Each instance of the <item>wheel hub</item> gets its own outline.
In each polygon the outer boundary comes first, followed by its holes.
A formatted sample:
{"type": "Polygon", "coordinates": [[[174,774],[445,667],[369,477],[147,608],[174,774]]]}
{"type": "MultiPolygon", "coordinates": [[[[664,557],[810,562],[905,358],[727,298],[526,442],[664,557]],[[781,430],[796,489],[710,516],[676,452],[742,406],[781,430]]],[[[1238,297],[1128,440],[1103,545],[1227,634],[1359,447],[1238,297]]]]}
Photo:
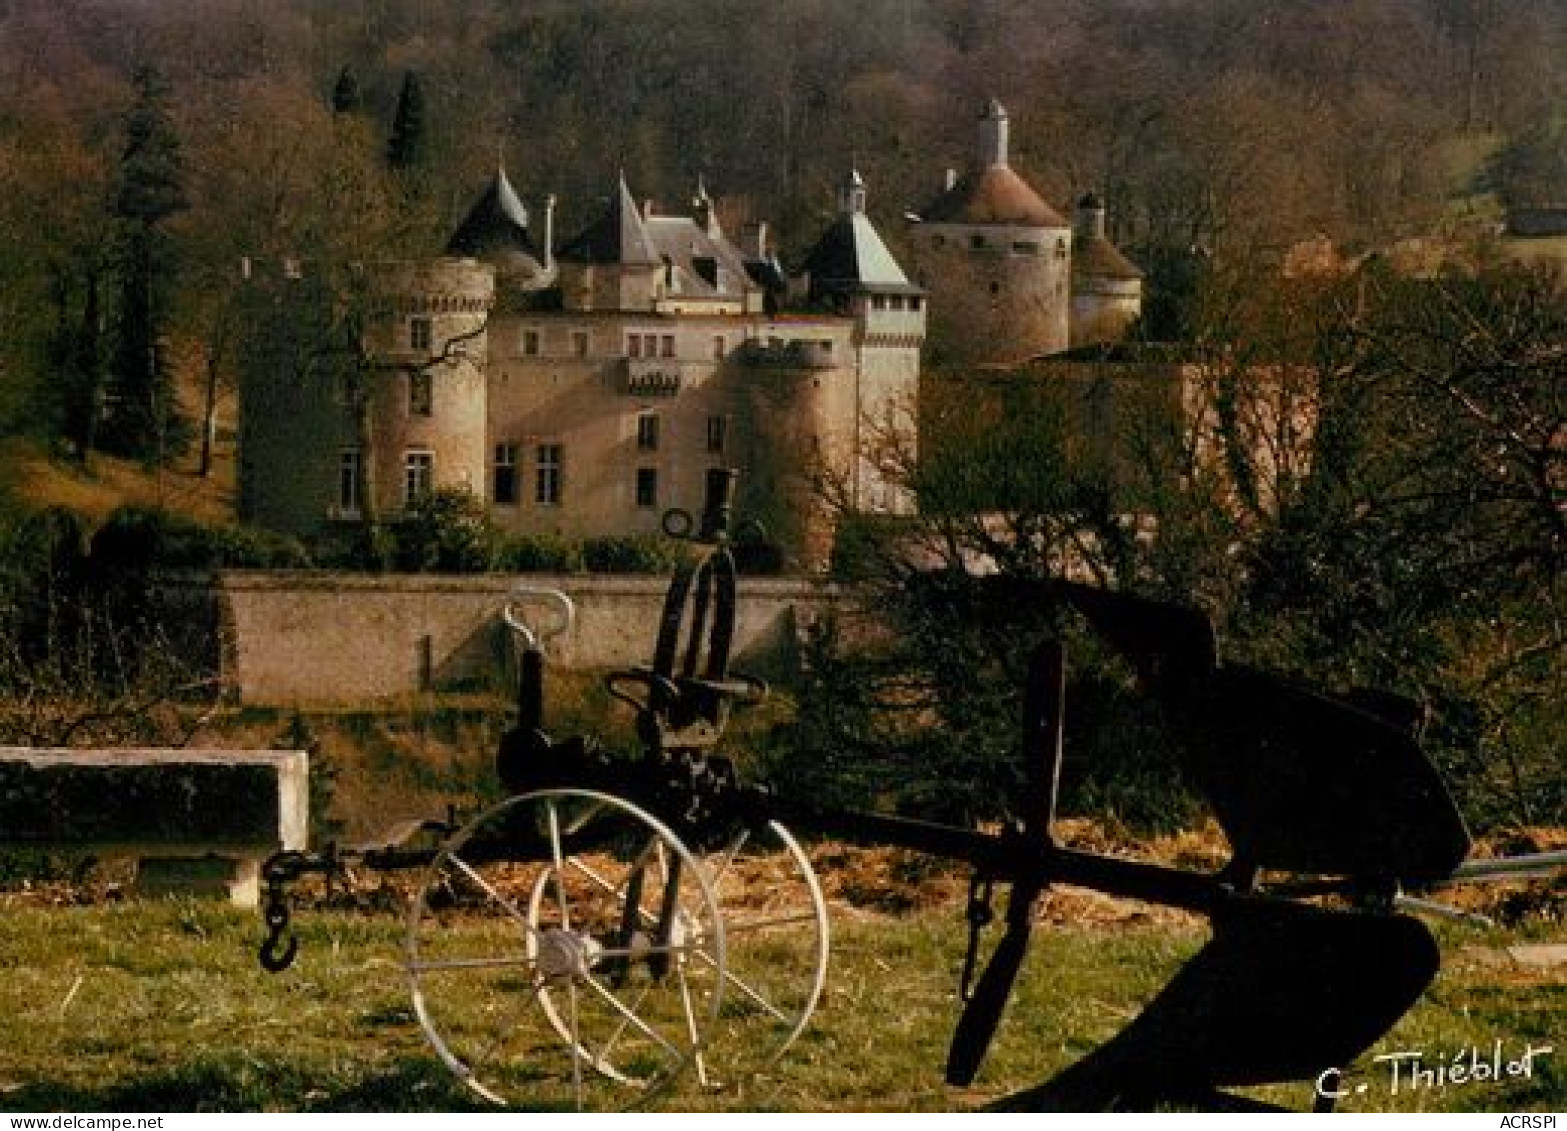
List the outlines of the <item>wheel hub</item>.
{"type": "Polygon", "coordinates": [[[536,964],[540,977],[547,981],[556,982],[585,979],[596,962],[602,947],[589,936],[557,927],[544,930],[539,936],[536,964]]]}

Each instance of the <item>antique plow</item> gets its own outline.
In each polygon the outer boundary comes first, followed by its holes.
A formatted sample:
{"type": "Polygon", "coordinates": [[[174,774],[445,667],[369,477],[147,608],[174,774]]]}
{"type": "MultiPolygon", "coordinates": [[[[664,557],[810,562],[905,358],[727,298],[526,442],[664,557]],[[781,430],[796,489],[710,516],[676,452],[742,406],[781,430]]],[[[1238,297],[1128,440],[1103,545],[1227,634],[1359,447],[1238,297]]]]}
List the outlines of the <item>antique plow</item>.
{"type": "MultiPolygon", "coordinates": [[[[1167,706],[1189,774],[1210,802],[1234,852],[1226,866],[1208,874],[1071,849],[1052,836],[1062,762],[1066,655],[1054,641],[1029,656],[1019,740],[1028,772],[1013,823],[997,833],[821,805],[741,778],[719,749],[731,710],[766,696],[763,682],[730,671],[737,584],[729,537],[733,473],[713,471],[700,520],[672,511],[664,526],[703,550],[671,580],[651,666],[609,675],[608,691],[634,709],[641,756],[614,758],[583,737],[556,741],[544,728],[544,639],[570,629],[572,605],[559,593],[520,589],[503,614],[521,642],[517,724],[502,738],[496,765],[508,799],[468,821],[423,822],[375,846],[276,855],[266,866],[268,934],[260,961],[276,971],[294,960],[287,889],[299,876],[357,866],[424,871],[412,908],[403,963],[419,1022],[442,1062],[484,1099],[529,1106],[618,1107],[645,1103],[683,1072],[736,1095],[771,1066],[804,1028],[823,991],[829,951],[827,907],[808,857],[788,829],[942,856],[971,865],[970,942],[945,1078],[960,1086],[975,1079],[1023,963],[1040,894],[1058,883],[1190,910],[1211,920],[1212,938],[1122,1033],[1045,1084],[1012,1098],[1013,1106],[1077,1111],[1174,1105],[1216,1109],[1258,1106],[1226,1088],[1322,1078],[1352,1064],[1417,1001],[1439,968],[1432,934],[1404,908],[1446,910],[1405,890],[1567,865],[1561,853],[1508,862],[1465,863],[1471,841],[1451,797],[1411,733],[1404,704],[1388,696],[1333,697],[1254,669],[1220,664],[1211,627],[1201,613],[1072,584],[982,580],[960,595],[976,610],[1066,602],[1123,653],[1167,706]],[[998,884],[1009,886],[1000,939],[981,962],[998,884]]],[[[1318,1088],[1318,1107],[1331,1107],[1334,1090],[1318,1088]]]]}

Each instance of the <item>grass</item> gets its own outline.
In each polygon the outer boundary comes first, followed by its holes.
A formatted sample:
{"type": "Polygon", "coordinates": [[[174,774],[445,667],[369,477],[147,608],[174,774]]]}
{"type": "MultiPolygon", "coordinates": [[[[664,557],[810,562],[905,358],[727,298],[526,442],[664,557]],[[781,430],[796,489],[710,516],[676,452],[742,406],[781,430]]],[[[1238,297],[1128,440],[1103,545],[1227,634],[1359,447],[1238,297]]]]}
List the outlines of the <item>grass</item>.
{"type": "Polygon", "coordinates": [[[100,522],[119,506],[131,503],[172,509],[209,523],[233,523],[234,459],[232,451],[224,448],[216,457],[212,474],[204,479],[197,474],[195,453],[179,459],[174,466],[150,471],[135,463],[95,453],[88,468],[50,455],[40,442],[21,436],[0,437],[0,498],[10,497],[33,509],[60,506],[83,516],[93,523],[100,522]]]}
{"type": "MultiPolygon", "coordinates": [[[[33,907],[14,897],[0,897],[0,1105],[9,1110],[433,1111],[483,1109],[441,1066],[416,1024],[400,971],[401,921],[393,914],[300,912],[303,955],[293,969],[277,977],[259,970],[252,956],[261,931],[255,916],[220,905],[171,900],[70,907],[33,907]]],[[[967,1110],[1043,1080],[1114,1034],[1204,941],[1201,927],[1171,921],[1107,928],[1042,928],[978,1086],[957,1091],[941,1084],[941,1067],[956,1014],[955,982],[965,940],[962,922],[945,910],[898,917],[852,915],[837,924],[828,994],[815,1019],[762,1092],[751,1092],[746,1104],[784,1110],[967,1110]]],[[[1560,966],[1532,973],[1479,960],[1540,931],[1485,932],[1442,928],[1445,968],[1420,1005],[1372,1050],[1423,1049],[1433,1056],[1504,1039],[1510,1049],[1551,1043],[1564,1050],[1537,1060],[1534,1078],[1392,1096],[1381,1086],[1355,1101],[1351,1110],[1558,1110],[1567,1105],[1567,981],[1560,966]]],[[[689,1086],[665,1097],[663,1107],[712,1108],[723,1103],[689,1086]]],[[[1261,1092],[1298,1109],[1310,1103],[1308,1085],[1261,1092]]]]}

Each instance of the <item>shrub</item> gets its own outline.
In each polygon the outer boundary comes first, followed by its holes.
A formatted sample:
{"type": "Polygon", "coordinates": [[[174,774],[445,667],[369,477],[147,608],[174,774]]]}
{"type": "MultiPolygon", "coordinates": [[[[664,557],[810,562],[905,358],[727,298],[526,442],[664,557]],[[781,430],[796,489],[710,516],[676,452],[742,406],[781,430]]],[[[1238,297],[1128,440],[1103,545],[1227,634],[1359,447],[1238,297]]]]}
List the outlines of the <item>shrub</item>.
{"type": "Polygon", "coordinates": [[[427,494],[410,506],[395,528],[395,562],[399,569],[416,572],[476,573],[491,570],[500,554],[502,536],[489,517],[484,502],[471,492],[460,488],[445,488],[427,494]]]}
{"type": "Polygon", "coordinates": [[[90,559],[99,573],[137,573],[155,569],[276,568],[302,568],[311,565],[309,554],[297,539],[255,528],[234,526],[208,526],[182,514],[157,508],[131,505],[114,511],[91,539],[90,559]]]}
{"type": "Polygon", "coordinates": [[[578,573],[585,569],[583,547],[580,542],[555,535],[513,535],[502,542],[494,567],[504,572],[578,573]]]}
{"type": "Polygon", "coordinates": [[[652,574],[669,573],[685,559],[685,551],[680,543],[656,535],[633,535],[589,538],[582,543],[582,558],[588,572],[603,573],[652,574]]]}

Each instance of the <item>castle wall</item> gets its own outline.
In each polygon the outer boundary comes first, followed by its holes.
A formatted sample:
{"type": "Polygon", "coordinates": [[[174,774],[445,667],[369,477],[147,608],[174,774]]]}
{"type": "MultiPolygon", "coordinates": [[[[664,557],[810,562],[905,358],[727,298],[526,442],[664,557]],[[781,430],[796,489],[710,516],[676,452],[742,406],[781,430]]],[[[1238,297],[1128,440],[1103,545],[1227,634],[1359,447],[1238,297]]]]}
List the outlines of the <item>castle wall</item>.
{"type": "Polygon", "coordinates": [[[825,387],[853,386],[844,377],[852,363],[849,323],[845,319],[785,320],[720,315],[566,312],[509,314],[491,327],[488,439],[491,513],[504,528],[519,532],[577,535],[656,532],[668,507],[699,511],[707,470],[717,466],[738,468],[750,499],[758,499],[754,485],[775,480],[776,443],[758,434],[752,386],[765,398],[779,398],[764,415],[772,422],[785,419],[827,426],[813,407],[790,407],[799,383],[777,379],[798,360],[790,348],[811,350],[810,374],[836,373],[825,387]],[[495,454],[503,446],[515,460],[517,487],[514,503],[494,502],[495,454]],[[546,448],[560,459],[560,498],[552,502],[538,499],[539,460],[546,448]],[[650,506],[638,495],[639,472],[653,472],[657,488],[650,506]],[[643,417],[656,418],[656,442],[650,444],[643,417]]]}
{"type": "MultiPolygon", "coordinates": [[[[218,581],[230,637],[224,679],[246,703],[314,703],[353,702],[424,691],[488,685],[511,687],[514,642],[499,615],[514,584],[560,589],[573,599],[578,613],[572,633],[549,644],[550,662],[569,668],[597,670],[647,664],[651,658],[668,581],[660,577],[549,575],[448,577],[425,575],[367,576],[317,573],[225,572],[218,581]]],[[[737,669],[765,672],[789,665],[800,631],[845,599],[831,584],[796,578],[745,578],[740,584],[733,658],[737,669]]]]}
{"type": "Polygon", "coordinates": [[[1071,229],[927,223],[914,226],[911,235],[915,278],[930,292],[929,357],[941,363],[1007,363],[1067,349],[1070,343],[1070,272],[1072,236],[1071,229]]]}

